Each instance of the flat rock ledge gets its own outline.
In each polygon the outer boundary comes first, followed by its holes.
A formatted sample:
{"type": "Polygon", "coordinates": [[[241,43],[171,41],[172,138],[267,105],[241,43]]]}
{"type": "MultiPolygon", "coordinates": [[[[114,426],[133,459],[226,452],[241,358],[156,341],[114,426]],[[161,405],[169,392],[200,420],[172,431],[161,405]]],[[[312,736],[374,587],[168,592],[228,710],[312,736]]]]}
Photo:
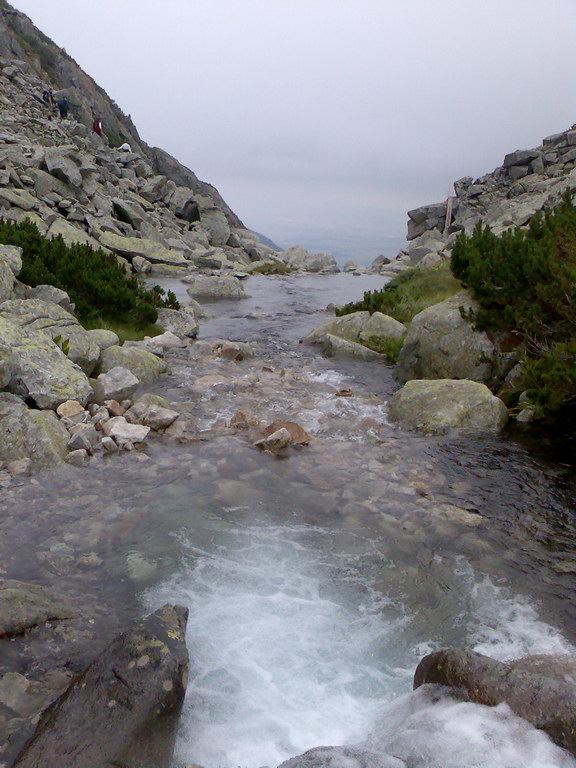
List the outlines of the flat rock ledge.
{"type": "Polygon", "coordinates": [[[389,399],[389,419],[405,428],[429,434],[439,434],[452,430],[459,430],[474,433],[498,433],[504,426],[508,418],[508,412],[504,403],[499,398],[495,397],[485,385],[478,382],[463,380],[441,379],[437,380],[411,380],[389,399]]]}
{"type": "Polygon", "coordinates": [[[437,652],[424,657],[415,672],[414,689],[426,684],[437,684],[465,690],[470,701],[492,707],[505,702],[515,714],[547,733],[555,743],[576,755],[576,689],[574,683],[576,660],[565,656],[544,656],[526,657],[517,661],[503,663],[475,652],[466,650],[451,649],[437,652]]]}
{"type": "Polygon", "coordinates": [[[15,768],[101,768],[105,765],[121,765],[127,768],[168,768],[171,764],[176,726],[188,680],[188,656],[185,639],[188,610],[180,606],[165,605],[129,632],[119,635],[71,685],[63,695],[42,714],[35,732],[14,763],[15,768]]]}

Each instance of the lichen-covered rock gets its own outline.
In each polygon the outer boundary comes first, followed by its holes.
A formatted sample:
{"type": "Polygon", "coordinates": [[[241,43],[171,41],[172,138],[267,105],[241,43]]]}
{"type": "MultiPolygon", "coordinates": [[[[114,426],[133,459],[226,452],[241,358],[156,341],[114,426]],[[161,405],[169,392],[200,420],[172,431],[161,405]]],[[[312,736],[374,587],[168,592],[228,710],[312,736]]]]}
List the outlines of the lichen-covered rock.
{"type": "Polygon", "coordinates": [[[358,343],[341,338],[328,333],[322,345],[322,351],[328,357],[350,358],[365,361],[374,361],[379,360],[385,362],[385,356],[370,349],[358,343]]]}
{"type": "Polygon", "coordinates": [[[47,587],[14,580],[0,580],[0,637],[8,637],[21,634],[48,621],[70,619],[75,616],[75,611],[67,601],[47,587]]]}
{"type": "Polygon", "coordinates": [[[66,246],[72,246],[78,244],[83,245],[87,245],[97,251],[100,247],[100,243],[81,228],[75,226],[62,217],[54,220],[49,229],[47,235],[48,239],[54,239],[61,236],[66,246]]]}
{"type": "Polygon", "coordinates": [[[187,262],[180,251],[172,250],[164,247],[156,241],[144,238],[127,237],[106,231],[101,234],[100,239],[100,244],[116,253],[118,255],[131,261],[134,257],[139,256],[144,258],[149,262],[153,264],[164,264],[182,266],[187,266],[187,262]]]}
{"type": "Polygon", "coordinates": [[[5,301],[0,307],[0,316],[23,328],[31,330],[42,331],[58,342],[58,346],[65,351],[67,357],[75,363],[88,375],[93,371],[100,355],[100,349],[91,336],[80,324],[74,316],[57,304],[39,299],[26,299],[20,300],[5,301]]]}
{"type": "Polygon", "coordinates": [[[441,433],[453,429],[475,432],[499,432],[507,421],[508,413],[503,401],[494,396],[484,384],[474,381],[442,379],[438,380],[411,380],[391,397],[389,403],[389,418],[403,427],[420,431],[429,434],[441,433]]]}
{"type": "MultiPolygon", "coordinates": [[[[530,664],[530,657],[514,662],[504,663],[471,651],[452,649],[437,652],[424,657],[418,666],[414,678],[414,688],[427,684],[437,684],[465,690],[470,700],[477,703],[492,706],[505,702],[516,714],[544,731],[559,745],[576,754],[576,692],[573,679],[562,679],[566,662],[562,656],[559,662],[550,657],[544,662],[545,657],[538,656],[536,663],[530,664]]],[[[571,667],[573,675],[574,667],[573,662],[571,667]]]]}
{"type": "Polygon", "coordinates": [[[46,332],[32,328],[22,327],[0,315],[0,385],[17,395],[31,398],[39,408],[55,408],[66,400],[77,400],[84,405],[91,393],[90,383],[80,368],[67,358],[46,332]]]}
{"type": "Polygon", "coordinates": [[[1,258],[0,259],[0,304],[11,298],[14,290],[15,280],[14,274],[8,262],[1,258]]]}
{"type": "Polygon", "coordinates": [[[359,335],[359,341],[364,342],[373,338],[387,339],[385,338],[401,339],[406,333],[406,328],[403,324],[391,317],[380,312],[374,312],[363,326],[359,335]]]}
{"type": "Polygon", "coordinates": [[[4,245],[0,244],[0,258],[8,263],[15,277],[18,276],[22,267],[22,258],[23,250],[21,247],[10,245],[4,245]]]}
{"type": "Polygon", "coordinates": [[[60,306],[68,312],[72,313],[74,309],[74,306],[71,302],[68,294],[63,290],[50,285],[39,285],[28,289],[27,299],[39,299],[43,301],[56,304],[60,306]]]}
{"type": "Polygon", "coordinates": [[[354,342],[359,342],[361,334],[364,328],[370,320],[370,313],[367,311],[360,311],[332,319],[314,329],[303,339],[303,343],[308,344],[320,344],[324,342],[329,334],[354,342]]]}
{"type": "Polygon", "coordinates": [[[49,468],[62,462],[68,451],[69,433],[53,412],[29,409],[19,398],[8,393],[0,393],[0,461],[7,462],[28,458],[32,460],[34,468],[39,469],[49,468]]]}
{"type": "Polygon", "coordinates": [[[167,365],[163,360],[147,350],[137,347],[128,347],[115,345],[106,349],[101,353],[99,369],[102,373],[106,373],[117,367],[123,367],[132,372],[142,384],[153,382],[167,370],[167,365]]]}
{"type": "Polygon", "coordinates": [[[493,344],[485,333],[476,331],[471,323],[462,317],[461,308],[467,311],[475,307],[474,303],[466,293],[461,293],[426,309],[414,317],[409,327],[403,347],[400,353],[395,373],[397,379],[402,383],[411,379],[440,379],[451,378],[485,382],[491,379],[495,349],[493,344]]]}
{"type": "Polygon", "coordinates": [[[70,686],[62,696],[44,712],[33,735],[17,757],[14,766],[20,768],[37,768],[41,766],[65,766],[69,768],[98,768],[105,765],[171,765],[177,719],[184,697],[188,676],[188,656],[185,639],[187,610],[179,606],[165,605],[132,630],[118,636],[70,686]]]}
{"type": "Polygon", "coordinates": [[[194,315],[194,311],[178,310],[163,308],[158,310],[158,315],[157,324],[162,330],[171,332],[180,337],[196,338],[198,333],[199,325],[194,315]]]}
{"type": "Polygon", "coordinates": [[[90,337],[97,345],[100,351],[102,351],[108,348],[119,344],[119,338],[117,334],[112,331],[105,329],[95,329],[87,331],[87,332],[90,337]]]}
{"type": "Polygon", "coordinates": [[[184,282],[191,283],[187,289],[188,294],[192,297],[217,300],[220,299],[236,299],[249,298],[240,280],[234,277],[207,276],[203,277],[186,278],[184,282]]]}
{"type": "Polygon", "coordinates": [[[140,383],[139,379],[129,370],[122,366],[116,366],[99,375],[97,379],[93,381],[93,401],[99,404],[102,404],[109,400],[121,401],[132,396],[136,389],[140,383]]]}

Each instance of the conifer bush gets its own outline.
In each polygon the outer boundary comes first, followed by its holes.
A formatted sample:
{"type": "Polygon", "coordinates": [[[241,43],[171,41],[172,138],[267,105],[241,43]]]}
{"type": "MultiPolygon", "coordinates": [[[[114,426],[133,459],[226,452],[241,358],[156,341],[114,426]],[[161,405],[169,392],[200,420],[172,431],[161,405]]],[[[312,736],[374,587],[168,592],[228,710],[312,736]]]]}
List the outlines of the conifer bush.
{"type": "Polygon", "coordinates": [[[544,415],[549,415],[568,405],[572,407],[576,404],[576,210],[568,193],[557,206],[534,215],[526,229],[515,228],[498,237],[479,222],[471,236],[460,234],[453,250],[451,265],[453,273],[470,291],[480,306],[470,317],[478,328],[493,334],[500,333],[511,335],[521,344],[525,354],[522,388],[527,390],[532,401],[540,406],[544,415]]]}
{"type": "Polygon", "coordinates": [[[137,328],[146,326],[156,321],[158,307],[180,308],[175,295],[156,286],[151,290],[145,289],[135,276],[127,275],[115,255],[80,244],[68,246],[60,236],[52,240],[41,235],[35,224],[28,221],[17,223],[0,219],[0,243],[23,247],[23,264],[19,277],[20,281],[30,286],[49,284],[66,291],[76,307],[75,312],[79,320],[87,326],[99,320],[129,324],[137,328]]]}

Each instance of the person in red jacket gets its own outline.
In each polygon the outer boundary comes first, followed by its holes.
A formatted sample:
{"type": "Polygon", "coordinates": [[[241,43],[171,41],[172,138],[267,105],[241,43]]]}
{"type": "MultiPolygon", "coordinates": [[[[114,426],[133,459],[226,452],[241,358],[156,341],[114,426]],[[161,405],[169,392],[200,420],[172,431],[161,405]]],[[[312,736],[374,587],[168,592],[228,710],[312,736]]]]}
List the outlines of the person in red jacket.
{"type": "Polygon", "coordinates": [[[93,124],[93,130],[98,136],[102,138],[103,134],[103,127],[101,119],[96,118],[93,124]]]}

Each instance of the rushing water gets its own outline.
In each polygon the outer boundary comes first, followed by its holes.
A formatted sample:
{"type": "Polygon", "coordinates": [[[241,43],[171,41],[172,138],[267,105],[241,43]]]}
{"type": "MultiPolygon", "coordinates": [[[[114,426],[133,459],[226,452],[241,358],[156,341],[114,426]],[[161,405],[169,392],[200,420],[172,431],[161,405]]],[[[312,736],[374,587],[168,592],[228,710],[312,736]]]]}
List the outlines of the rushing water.
{"type": "MultiPolygon", "coordinates": [[[[297,344],[304,333],[330,316],[321,311],[326,304],[360,297],[364,290],[380,285],[377,277],[329,277],[250,278],[247,287],[252,299],[209,306],[213,316],[201,325],[201,339],[220,337],[251,342],[258,355],[240,363],[217,359],[200,343],[170,359],[173,374],[156,388],[186,407],[201,433],[201,441],[177,446],[165,440],[151,441],[146,454],[116,456],[58,476],[41,478],[42,495],[34,483],[18,489],[18,509],[11,507],[0,530],[7,576],[48,581],[55,571],[70,593],[98,596],[94,610],[103,633],[111,633],[129,617],[169,601],[188,605],[191,677],[177,745],[178,764],[197,763],[209,768],[274,766],[314,746],[367,742],[374,751],[398,756],[414,768],[538,768],[576,765],[575,761],[503,706],[491,709],[410,690],[415,667],[424,653],[444,647],[469,647],[503,660],[529,653],[574,652],[576,618],[573,578],[576,566],[572,471],[531,455],[508,438],[472,442],[452,437],[424,437],[391,429],[386,420],[386,398],[396,388],[387,366],[323,359],[317,350],[297,344]],[[267,423],[281,416],[298,422],[313,434],[312,444],[281,460],[256,452],[250,435],[231,432],[226,423],[238,409],[246,409],[267,423]],[[344,387],[352,388],[353,397],[334,396],[344,387]]],[[[164,282],[185,298],[184,286],[172,280],[164,282]]]]}

